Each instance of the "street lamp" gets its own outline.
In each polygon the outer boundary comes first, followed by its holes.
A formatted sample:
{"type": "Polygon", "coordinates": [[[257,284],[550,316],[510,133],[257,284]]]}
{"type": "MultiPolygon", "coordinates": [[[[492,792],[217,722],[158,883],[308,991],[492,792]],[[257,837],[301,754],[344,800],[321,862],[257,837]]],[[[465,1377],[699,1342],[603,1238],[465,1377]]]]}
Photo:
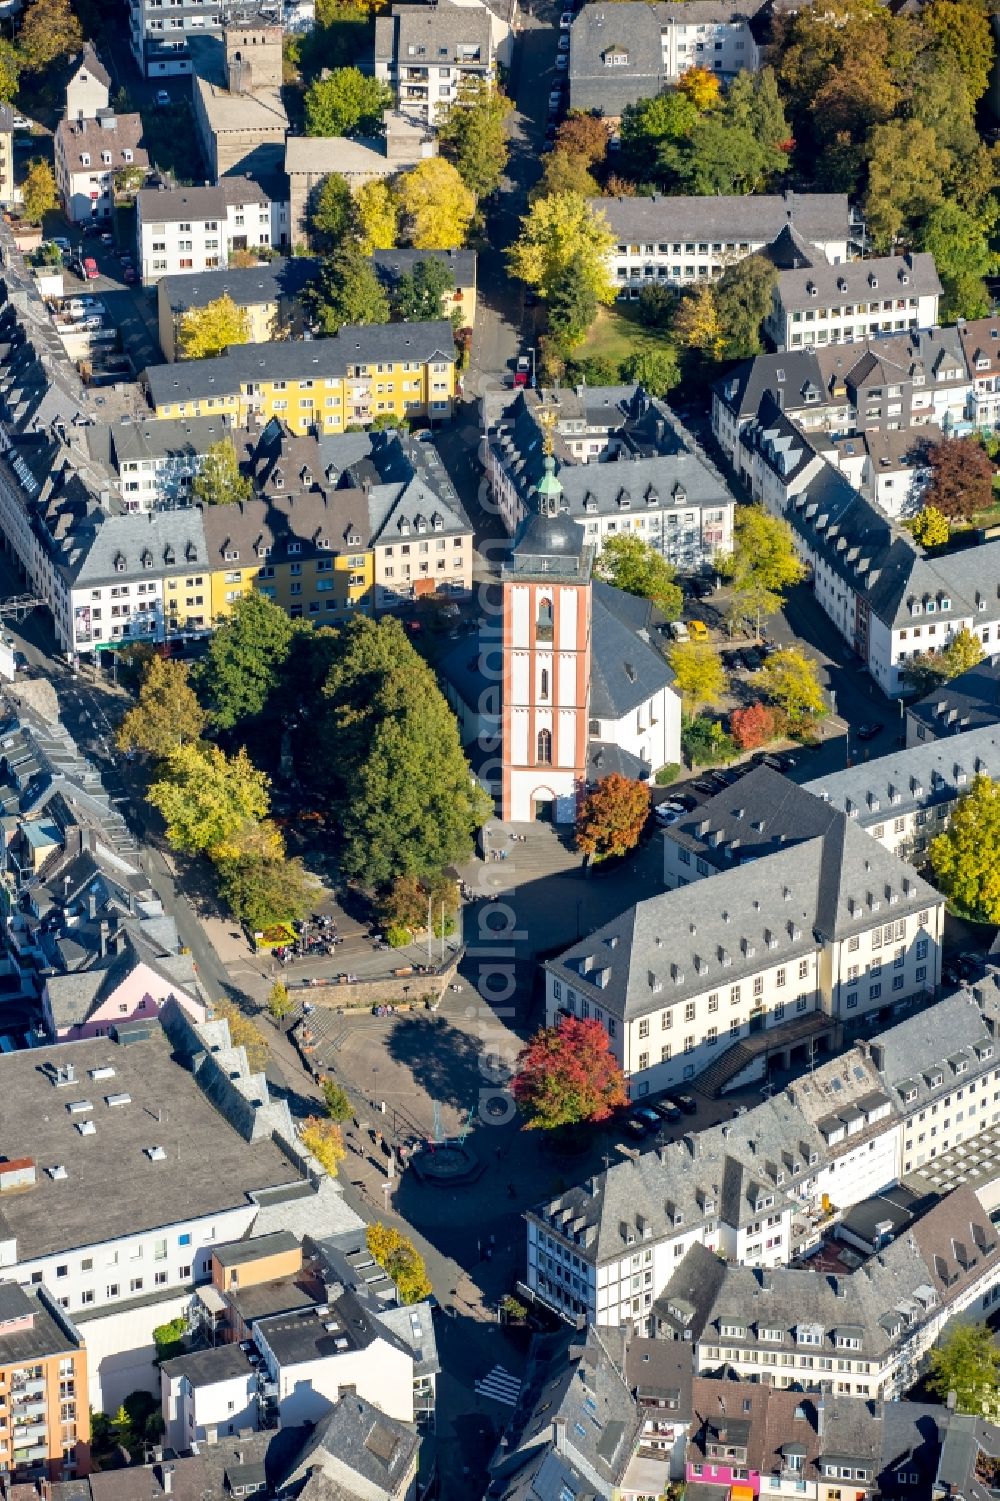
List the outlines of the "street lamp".
{"type": "Polygon", "coordinates": [[[531,356],[531,381],[532,389],[536,387],[536,346],[529,346],[528,352],[531,356]]]}
{"type": "Polygon", "coordinates": [[[378,1065],[373,1065],[372,1071],[373,1073],[373,1092],[372,1103],[374,1108],[377,1108],[378,1102],[377,1081],[378,1069],[378,1065]]]}

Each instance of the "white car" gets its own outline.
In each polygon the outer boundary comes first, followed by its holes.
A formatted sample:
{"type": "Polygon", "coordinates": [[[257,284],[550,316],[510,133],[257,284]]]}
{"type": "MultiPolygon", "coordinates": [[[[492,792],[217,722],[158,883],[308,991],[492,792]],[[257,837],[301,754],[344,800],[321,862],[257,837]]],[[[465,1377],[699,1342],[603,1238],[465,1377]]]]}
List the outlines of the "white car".
{"type": "Polygon", "coordinates": [[[664,804],[654,809],[654,817],[656,821],[660,826],[665,827],[671,825],[680,819],[681,813],[676,809],[664,804]]]}
{"type": "Polygon", "coordinates": [[[164,89],[159,89],[156,95],[156,105],[159,107],[169,106],[171,102],[170,93],[164,89]]]}
{"type": "Polygon", "coordinates": [[[574,17],[572,11],[565,11],[560,15],[559,24],[561,30],[567,30],[571,27],[574,17]]]}

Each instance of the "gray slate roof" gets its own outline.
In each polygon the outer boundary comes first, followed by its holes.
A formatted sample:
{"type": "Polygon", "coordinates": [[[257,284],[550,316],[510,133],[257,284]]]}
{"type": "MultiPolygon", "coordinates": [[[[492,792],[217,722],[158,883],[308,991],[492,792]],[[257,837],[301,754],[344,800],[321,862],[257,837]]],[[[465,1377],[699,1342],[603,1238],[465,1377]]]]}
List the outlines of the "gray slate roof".
{"type": "Polygon", "coordinates": [[[978,728],[996,725],[1000,720],[1000,658],[990,658],[943,684],[921,699],[907,706],[907,715],[934,737],[961,735],[978,728]]]}
{"type": "Polygon", "coordinates": [[[673,682],[674,674],[664,657],[650,642],[651,608],[648,601],[637,598],[600,581],[595,581],[592,587],[592,626],[591,717],[618,720],[673,682]]]}
{"type": "Polygon", "coordinates": [[[933,258],[928,252],[901,256],[889,256],[831,266],[818,262],[808,269],[787,269],[779,272],[777,290],[783,309],[788,312],[850,302],[939,295],[942,289],[933,258]]]}
{"type": "Polygon", "coordinates": [[[202,307],[227,294],[240,306],[275,303],[300,297],[303,290],[317,275],[320,261],[305,255],[287,258],[277,258],[264,265],[244,268],[232,267],[190,275],[162,277],[157,286],[158,298],[165,298],[172,309],[179,310],[202,307]]]}
{"type": "Polygon", "coordinates": [[[832,807],[855,817],[864,826],[898,817],[919,808],[952,801],[971,786],[974,775],[981,773],[1000,781],[1000,728],[994,725],[949,736],[945,741],[927,741],[816,779],[803,785],[801,791],[823,799],[832,807]]]}
{"type": "Polygon", "coordinates": [[[161,188],[142,189],[136,196],[138,212],[143,223],[218,220],[226,219],[227,207],[251,204],[267,206],[269,200],[259,185],[249,177],[222,177],[215,186],[184,186],[171,189],[161,188]]]}
{"type": "MultiPolygon", "coordinates": [[[[789,193],[745,196],[665,196],[612,198],[603,197],[590,200],[593,207],[603,212],[614,234],[623,242],[670,242],[705,239],[763,246],[775,239],[788,224],[808,242],[848,239],[848,202],[846,194],[789,193]]],[[[627,1],[604,11],[612,25],[621,13],[655,8],[627,1]]],[[[687,14],[699,0],[689,0],[682,7],[687,14]]],[[[574,25],[574,35],[586,10],[574,25]]]]}

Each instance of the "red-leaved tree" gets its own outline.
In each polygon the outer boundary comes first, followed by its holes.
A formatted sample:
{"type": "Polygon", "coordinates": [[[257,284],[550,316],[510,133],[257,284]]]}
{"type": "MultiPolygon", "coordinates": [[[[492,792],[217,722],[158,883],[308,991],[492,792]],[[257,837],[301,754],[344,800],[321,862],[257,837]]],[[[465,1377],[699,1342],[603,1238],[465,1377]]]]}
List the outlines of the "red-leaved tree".
{"type": "Polygon", "coordinates": [[[733,710],[730,715],[729,725],[730,733],[739,748],[744,751],[756,749],[773,741],[776,734],[776,721],[774,711],[761,703],[755,702],[745,707],[733,710]]]}
{"type": "Polygon", "coordinates": [[[556,1027],[540,1029],[519,1055],[511,1089],[528,1127],[549,1129],[608,1118],[614,1110],[629,1103],[625,1076],[609,1048],[609,1040],[603,1026],[595,1020],[563,1017],[556,1027]]]}
{"type": "Polygon", "coordinates": [[[650,799],[649,789],[645,783],[629,779],[618,773],[612,773],[600,780],[594,788],[582,801],[577,817],[576,842],[579,849],[599,861],[611,855],[624,855],[637,844],[648,815],[650,799]]]}
{"type": "Polygon", "coordinates": [[[973,437],[944,438],[928,449],[927,460],[931,473],[923,498],[924,506],[933,506],[951,520],[966,519],[991,506],[993,499],[992,486],[994,467],[981,445],[973,437]]]}

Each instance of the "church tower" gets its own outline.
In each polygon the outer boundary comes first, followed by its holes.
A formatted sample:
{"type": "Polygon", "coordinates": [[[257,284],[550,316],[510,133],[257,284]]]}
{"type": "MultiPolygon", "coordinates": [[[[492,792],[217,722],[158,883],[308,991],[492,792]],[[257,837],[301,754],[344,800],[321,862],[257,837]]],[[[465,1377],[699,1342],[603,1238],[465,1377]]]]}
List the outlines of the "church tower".
{"type": "Polygon", "coordinates": [[[551,451],[547,451],[537,491],[537,511],[525,518],[515,538],[509,560],[502,572],[503,645],[502,770],[501,818],[516,823],[548,818],[560,823],[572,822],[586,773],[591,666],[591,577],[594,552],[585,543],[582,527],[560,512],[561,489],[551,451]]]}

